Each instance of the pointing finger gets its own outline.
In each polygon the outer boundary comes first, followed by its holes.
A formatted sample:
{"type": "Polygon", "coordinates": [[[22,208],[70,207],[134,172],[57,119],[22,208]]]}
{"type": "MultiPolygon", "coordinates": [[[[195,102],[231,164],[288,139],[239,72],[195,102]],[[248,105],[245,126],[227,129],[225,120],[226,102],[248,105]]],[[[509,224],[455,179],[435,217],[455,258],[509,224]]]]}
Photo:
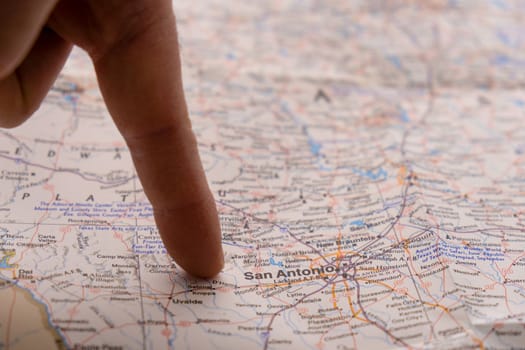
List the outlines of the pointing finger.
{"type": "Polygon", "coordinates": [[[164,6],[158,6],[146,15],[138,18],[133,30],[102,50],[96,52],[93,56],[101,90],[110,112],[129,147],[139,176],[145,192],[153,206],[156,223],[168,251],[185,270],[197,276],[210,277],[219,272],[223,265],[223,258],[219,222],[214,200],[209,189],[199,157],[196,142],[186,108],[182,85],[175,23],[170,1],[163,1],[164,6]]]}

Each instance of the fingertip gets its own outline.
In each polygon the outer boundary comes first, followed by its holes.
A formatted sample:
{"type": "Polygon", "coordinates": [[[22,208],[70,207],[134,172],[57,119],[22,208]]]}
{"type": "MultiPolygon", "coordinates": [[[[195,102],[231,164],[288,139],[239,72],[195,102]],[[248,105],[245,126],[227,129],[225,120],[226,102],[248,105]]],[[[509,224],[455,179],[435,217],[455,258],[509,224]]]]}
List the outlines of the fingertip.
{"type": "Polygon", "coordinates": [[[214,201],[210,193],[210,197],[204,200],[173,209],[154,209],[155,219],[165,246],[169,254],[181,268],[193,276],[201,278],[210,278],[219,274],[224,266],[224,255],[222,247],[220,226],[214,201]]]}
{"type": "Polygon", "coordinates": [[[182,269],[192,276],[204,279],[209,279],[215,277],[220,274],[224,267],[224,257],[223,252],[221,248],[219,253],[216,258],[209,259],[202,263],[193,264],[182,266],[184,265],[179,264],[182,269]]]}

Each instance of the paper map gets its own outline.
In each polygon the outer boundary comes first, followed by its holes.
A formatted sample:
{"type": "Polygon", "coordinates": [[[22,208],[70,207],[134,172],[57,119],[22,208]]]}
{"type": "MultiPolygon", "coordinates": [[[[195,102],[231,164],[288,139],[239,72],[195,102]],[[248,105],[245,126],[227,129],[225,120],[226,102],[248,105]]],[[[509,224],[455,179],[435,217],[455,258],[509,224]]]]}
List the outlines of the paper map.
{"type": "Polygon", "coordinates": [[[0,131],[0,349],[92,349],[525,349],[525,1],[291,1],[184,1],[175,1],[186,94],[201,155],[220,215],[226,261],[224,271],[213,280],[194,280],[177,267],[166,254],[128,152],[101,99],[88,56],[76,49],[38,112],[20,128],[0,131]]]}

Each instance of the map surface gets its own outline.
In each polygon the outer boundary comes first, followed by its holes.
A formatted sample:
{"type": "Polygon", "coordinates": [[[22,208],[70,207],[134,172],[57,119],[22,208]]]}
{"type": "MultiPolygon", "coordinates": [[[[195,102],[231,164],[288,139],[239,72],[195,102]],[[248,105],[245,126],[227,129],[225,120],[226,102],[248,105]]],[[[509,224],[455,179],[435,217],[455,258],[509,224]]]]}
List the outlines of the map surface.
{"type": "Polygon", "coordinates": [[[183,273],[166,254],[155,227],[153,217],[123,141],[113,125],[101,99],[89,60],[83,52],[76,50],[39,111],[29,122],[14,130],[0,130],[0,348],[106,349],[525,349],[525,1],[225,1],[202,2],[176,1],[175,7],[178,18],[186,94],[203,161],[220,215],[226,259],[224,271],[213,280],[196,280],[183,273]]]}

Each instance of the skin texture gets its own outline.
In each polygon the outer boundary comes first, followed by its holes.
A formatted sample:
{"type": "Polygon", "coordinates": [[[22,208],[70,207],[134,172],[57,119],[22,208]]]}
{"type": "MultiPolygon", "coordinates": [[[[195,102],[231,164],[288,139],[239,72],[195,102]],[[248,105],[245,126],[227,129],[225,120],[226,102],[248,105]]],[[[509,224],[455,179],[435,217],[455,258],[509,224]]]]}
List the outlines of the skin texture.
{"type": "Polygon", "coordinates": [[[0,127],[14,127],[24,122],[39,106],[61,69],[73,45],[77,45],[87,51],[93,61],[103,98],[114,121],[127,143],[144,190],[154,209],[155,219],[161,236],[169,253],[181,267],[191,274],[200,277],[213,277],[223,268],[220,227],[215,202],[209,189],[199,157],[195,138],[188,115],[182,84],[175,20],[170,0],[4,0],[1,5],[0,18],[0,127]]]}

